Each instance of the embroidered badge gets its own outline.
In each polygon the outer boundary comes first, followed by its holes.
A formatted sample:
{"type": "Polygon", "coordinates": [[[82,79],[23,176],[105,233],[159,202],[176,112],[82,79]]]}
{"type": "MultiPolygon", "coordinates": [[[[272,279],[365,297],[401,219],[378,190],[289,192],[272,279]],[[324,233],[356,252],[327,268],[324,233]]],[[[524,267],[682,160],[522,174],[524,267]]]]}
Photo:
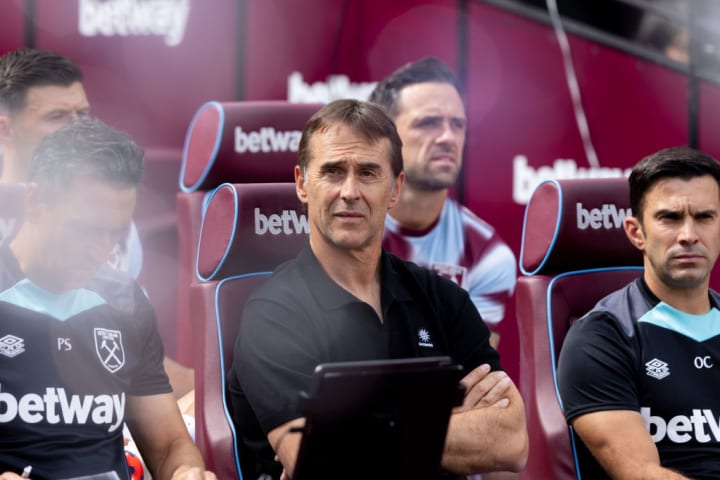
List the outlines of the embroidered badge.
{"type": "Polygon", "coordinates": [[[14,335],[8,334],[1,338],[0,339],[0,354],[12,358],[16,356],[25,351],[24,340],[14,335]]]}
{"type": "Polygon", "coordinates": [[[660,380],[670,375],[670,370],[668,364],[656,358],[651,360],[646,363],[646,373],[647,375],[660,380]]]}
{"type": "Polygon", "coordinates": [[[420,328],[417,333],[419,342],[418,343],[419,346],[429,348],[434,348],[429,332],[425,328],[420,328]]]}
{"type": "Polygon", "coordinates": [[[101,328],[94,328],[96,351],[100,360],[109,372],[114,373],[120,369],[125,364],[125,358],[121,335],[120,331],[101,328]]]}

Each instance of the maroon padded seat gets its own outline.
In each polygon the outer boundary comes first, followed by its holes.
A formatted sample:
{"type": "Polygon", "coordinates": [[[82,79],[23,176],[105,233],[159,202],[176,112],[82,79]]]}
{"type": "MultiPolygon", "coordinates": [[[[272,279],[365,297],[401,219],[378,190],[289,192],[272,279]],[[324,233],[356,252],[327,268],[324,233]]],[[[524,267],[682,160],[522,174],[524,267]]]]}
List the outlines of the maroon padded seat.
{"type": "Polygon", "coordinates": [[[212,101],[202,105],[193,117],[186,135],[179,178],[179,192],[176,200],[178,232],[179,264],[177,292],[176,345],[176,358],[183,363],[195,362],[195,339],[198,329],[189,313],[189,287],[196,282],[195,262],[205,195],[223,183],[253,183],[292,182],[297,148],[302,129],[312,114],[320,108],[321,104],[297,104],[281,101],[262,101],[218,102],[212,101]]]}
{"type": "Polygon", "coordinates": [[[210,468],[221,478],[238,478],[239,460],[236,444],[236,437],[227,404],[225,376],[230,367],[242,309],[249,295],[269,277],[271,271],[282,262],[296,256],[307,240],[308,226],[304,210],[296,195],[294,183],[268,183],[264,184],[224,184],[208,194],[197,250],[197,278],[189,288],[190,315],[196,327],[194,338],[197,354],[195,358],[195,386],[196,442],[210,468]]]}
{"type": "Polygon", "coordinates": [[[520,345],[520,391],[525,401],[531,453],[520,478],[565,480],[578,478],[570,431],[565,420],[555,378],[556,362],[566,333],[571,323],[591,309],[597,301],[609,293],[622,287],[640,275],[642,270],[642,255],[626,238],[622,225],[623,218],[630,213],[628,184],[625,178],[546,181],[537,187],[527,205],[524,220],[520,262],[521,275],[516,286],[516,308],[520,345]]]}

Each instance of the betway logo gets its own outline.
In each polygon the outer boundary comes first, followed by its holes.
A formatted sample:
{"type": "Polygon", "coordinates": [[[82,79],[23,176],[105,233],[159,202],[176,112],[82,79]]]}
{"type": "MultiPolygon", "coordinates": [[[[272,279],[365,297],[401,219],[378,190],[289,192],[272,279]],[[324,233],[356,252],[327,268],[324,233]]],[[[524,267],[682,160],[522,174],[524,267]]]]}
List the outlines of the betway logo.
{"type": "Polygon", "coordinates": [[[302,214],[298,215],[295,210],[283,210],[281,214],[274,214],[266,215],[260,212],[260,208],[254,208],[255,232],[258,235],[264,235],[268,233],[272,235],[278,235],[309,234],[309,227],[306,215],[302,214]]]}
{"type": "Polygon", "coordinates": [[[605,229],[617,229],[622,228],[623,222],[625,218],[632,215],[630,208],[622,209],[613,204],[603,204],[601,208],[585,209],[580,201],[576,205],[577,229],[582,230],[589,228],[594,230],[605,229]]]}
{"type": "Polygon", "coordinates": [[[81,35],[89,37],[98,35],[109,36],[158,36],[163,37],[166,45],[172,47],[179,45],[183,40],[189,16],[190,6],[190,0],[79,0],[79,31],[81,35]]]}
{"type": "Polygon", "coordinates": [[[286,131],[277,131],[272,127],[261,127],[259,131],[243,132],[241,127],[235,127],[235,152],[240,153],[253,152],[251,153],[266,152],[286,152],[288,151],[297,152],[301,136],[301,131],[296,130],[286,131]]]}
{"type": "Polygon", "coordinates": [[[651,415],[651,409],[648,407],[641,407],[641,414],[654,442],[658,443],[667,437],[670,442],[677,443],[686,443],[692,440],[702,443],[707,443],[711,441],[720,442],[720,418],[716,418],[711,409],[693,409],[691,416],[679,415],[675,416],[667,421],[661,417],[651,415]]]}
{"type": "Polygon", "coordinates": [[[78,424],[83,425],[89,423],[97,425],[108,425],[108,432],[113,432],[122,425],[124,417],[125,399],[125,394],[101,395],[72,395],[68,397],[64,388],[47,388],[44,395],[29,393],[17,398],[12,393],[0,392],[0,424],[11,422],[18,417],[24,422],[33,424],[45,421],[50,424],[78,424]]]}
{"type": "Polygon", "coordinates": [[[327,82],[317,82],[310,84],[305,82],[300,72],[292,72],[288,78],[288,92],[287,97],[289,102],[300,103],[328,103],[334,100],[344,98],[350,98],[360,100],[367,100],[377,82],[357,83],[351,82],[349,78],[345,75],[332,75],[327,78],[327,82]]]}
{"type": "Polygon", "coordinates": [[[556,159],[552,166],[542,166],[536,169],[528,165],[528,158],[524,155],[516,155],[513,160],[513,200],[519,204],[525,205],[539,183],[544,180],[553,179],[596,178],[607,178],[626,177],[630,174],[631,168],[626,169],[601,167],[579,168],[574,160],[568,159],[556,159]]]}
{"type": "Polygon", "coordinates": [[[13,218],[0,218],[0,246],[4,244],[5,242],[11,235],[16,229],[17,219],[13,218]]]}

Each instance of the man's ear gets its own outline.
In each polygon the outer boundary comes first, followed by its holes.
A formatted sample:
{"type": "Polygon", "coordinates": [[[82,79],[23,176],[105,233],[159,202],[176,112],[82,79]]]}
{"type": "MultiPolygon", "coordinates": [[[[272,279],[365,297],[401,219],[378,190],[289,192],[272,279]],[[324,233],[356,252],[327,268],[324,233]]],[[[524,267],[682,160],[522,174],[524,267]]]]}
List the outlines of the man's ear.
{"type": "Polygon", "coordinates": [[[7,114],[0,110],[0,145],[4,145],[8,144],[12,136],[12,130],[10,122],[10,118],[7,114]]]}
{"type": "Polygon", "coordinates": [[[645,237],[642,226],[638,218],[633,216],[624,218],[623,225],[627,237],[632,244],[641,251],[644,251],[645,247],[645,237]]]}
{"type": "Polygon", "coordinates": [[[405,176],[404,170],[403,172],[402,170],[392,183],[391,189],[391,193],[389,201],[388,210],[392,208],[396,205],[399,200],[402,189],[404,184],[405,176]]]}
{"type": "Polygon", "coordinates": [[[40,187],[37,183],[31,182],[25,185],[24,200],[24,221],[30,223],[34,223],[39,220],[43,207],[42,195],[40,187]]]}
{"type": "Polygon", "coordinates": [[[305,189],[305,178],[302,170],[300,166],[296,165],[294,168],[294,174],[296,189],[296,193],[298,198],[302,204],[307,205],[307,193],[305,189]]]}

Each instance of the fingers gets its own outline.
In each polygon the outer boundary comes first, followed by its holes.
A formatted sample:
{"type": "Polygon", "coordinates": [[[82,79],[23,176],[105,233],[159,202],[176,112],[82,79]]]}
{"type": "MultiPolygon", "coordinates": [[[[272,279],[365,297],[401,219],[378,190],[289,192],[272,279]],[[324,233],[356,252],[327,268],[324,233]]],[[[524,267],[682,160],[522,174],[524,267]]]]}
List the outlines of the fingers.
{"type": "Polygon", "coordinates": [[[509,403],[508,392],[513,384],[512,381],[506,373],[502,371],[497,371],[491,372],[489,365],[483,364],[476,368],[463,378],[462,383],[466,386],[466,391],[463,403],[464,404],[455,411],[461,411],[474,408],[497,407],[506,407],[509,403]]]}
{"type": "Polygon", "coordinates": [[[0,480],[27,480],[28,477],[22,477],[19,475],[15,473],[11,472],[5,472],[0,474],[0,480]]]}
{"type": "Polygon", "coordinates": [[[206,471],[201,468],[197,467],[191,467],[184,465],[177,468],[172,476],[172,480],[217,480],[216,476],[212,472],[206,471]]]}

